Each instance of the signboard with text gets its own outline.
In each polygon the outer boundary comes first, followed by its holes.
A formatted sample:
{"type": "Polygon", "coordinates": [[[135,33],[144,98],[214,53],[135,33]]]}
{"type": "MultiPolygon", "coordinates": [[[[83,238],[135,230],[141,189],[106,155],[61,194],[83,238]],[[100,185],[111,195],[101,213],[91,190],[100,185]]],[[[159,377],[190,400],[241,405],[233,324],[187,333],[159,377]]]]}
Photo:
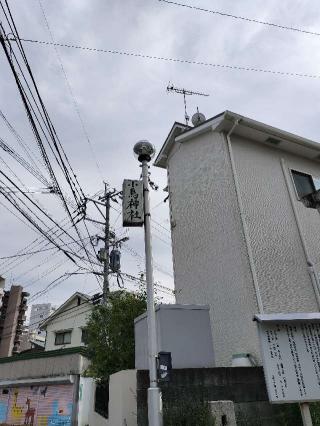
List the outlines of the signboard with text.
{"type": "Polygon", "coordinates": [[[143,193],[143,182],[138,180],[123,180],[123,226],[129,227],[136,226],[142,226],[144,222],[144,216],[143,193]]]}
{"type": "Polygon", "coordinates": [[[264,370],[269,398],[270,402],[275,403],[304,402],[316,401],[320,400],[320,316],[318,312],[314,314],[285,314],[257,315],[255,318],[258,322],[259,335],[263,359],[264,370]]]}

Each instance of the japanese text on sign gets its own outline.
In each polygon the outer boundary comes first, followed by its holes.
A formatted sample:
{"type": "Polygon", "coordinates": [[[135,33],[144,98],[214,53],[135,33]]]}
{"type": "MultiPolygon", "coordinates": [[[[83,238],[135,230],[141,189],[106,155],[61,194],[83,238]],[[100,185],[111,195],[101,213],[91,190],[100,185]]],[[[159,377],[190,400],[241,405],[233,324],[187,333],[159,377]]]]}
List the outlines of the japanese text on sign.
{"type": "Polygon", "coordinates": [[[142,226],[144,222],[144,217],[143,194],[143,182],[136,180],[124,180],[123,185],[123,226],[142,226]]]}
{"type": "Polygon", "coordinates": [[[314,401],[320,400],[320,323],[316,321],[300,321],[278,322],[262,322],[258,324],[260,340],[263,358],[264,369],[269,398],[270,401],[276,403],[291,402],[314,401]]]}

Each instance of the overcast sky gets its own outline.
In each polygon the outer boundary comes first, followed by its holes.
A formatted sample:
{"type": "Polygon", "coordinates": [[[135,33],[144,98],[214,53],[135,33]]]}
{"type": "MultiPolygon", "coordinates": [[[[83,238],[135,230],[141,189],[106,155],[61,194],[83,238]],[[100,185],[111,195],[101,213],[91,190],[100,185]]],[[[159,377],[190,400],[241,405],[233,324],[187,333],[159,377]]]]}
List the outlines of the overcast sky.
{"type": "MultiPolygon", "coordinates": [[[[188,97],[188,111],[191,116],[198,108],[208,118],[227,109],[317,141],[319,132],[320,37],[211,14],[153,0],[41,0],[55,42],[108,50],[112,50],[186,60],[294,73],[317,75],[319,78],[303,78],[219,68],[113,54],[91,52],[83,50],[24,43],[26,52],[46,106],[85,194],[93,194],[103,188],[102,179],[106,180],[112,187],[121,188],[123,178],[139,178],[140,170],[132,152],[133,144],[140,139],[149,139],[159,151],[174,121],[184,121],[183,100],[181,96],[165,93],[169,81],[180,87],[208,93],[210,97],[188,97]],[[87,140],[70,92],[73,94],[91,144],[87,140]],[[61,69],[61,59],[68,81],[61,69]]],[[[254,19],[320,32],[320,9],[317,1],[243,0],[239,2],[227,0],[189,0],[188,4],[254,19]]],[[[72,262],[66,261],[64,255],[49,251],[18,260],[8,266],[8,261],[0,262],[0,272],[7,280],[7,287],[12,283],[25,285],[30,294],[34,294],[65,272],[74,269],[72,262]]],[[[162,190],[166,185],[166,171],[151,167],[152,178],[159,186],[159,192],[151,192],[154,223],[153,233],[154,259],[156,263],[155,278],[163,285],[173,288],[171,252],[167,204],[161,203],[167,195],[162,190]]],[[[2,50],[0,56],[1,83],[0,88],[0,108],[35,153],[37,149],[24,110],[2,50]]],[[[10,0],[10,4],[21,38],[52,41],[38,0],[10,0]]],[[[2,196],[0,230],[1,234],[0,257],[12,255],[32,242],[38,235],[5,209],[8,205],[2,196]]],[[[121,227],[121,217],[113,209],[111,222],[120,234],[130,236],[129,247],[139,254],[134,256],[123,249],[122,270],[135,275],[143,268],[143,229],[126,230],[121,227]]],[[[60,304],[76,290],[93,293],[98,289],[96,279],[88,274],[70,278],[35,301],[60,304]]],[[[33,188],[43,186],[31,177],[4,152],[0,150],[0,155],[25,184],[33,188]]],[[[65,215],[56,196],[40,194],[35,197],[59,220],[65,215]]],[[[21,154],[21,150],[0,120],[0,135],[21,154]]],[[[173,300],[164,294],[165,300],[173,300]]]]}

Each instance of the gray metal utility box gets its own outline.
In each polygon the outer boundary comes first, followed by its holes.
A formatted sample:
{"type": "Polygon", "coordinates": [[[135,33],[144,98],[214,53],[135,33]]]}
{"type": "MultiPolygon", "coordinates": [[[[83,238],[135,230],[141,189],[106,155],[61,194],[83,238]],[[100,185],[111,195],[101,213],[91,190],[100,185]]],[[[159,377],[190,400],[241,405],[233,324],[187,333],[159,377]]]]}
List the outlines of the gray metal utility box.
{"type": "MultiPolygon", "coordinates": [[[[209,312],[209,305],[204,305],[159,304],[156,308],[157,334],[158,352],[163,351],[171,352],[172,358],[172,367],[175,369],[190,368],[207,368],[215,366],[209,312]]],[[[145,313],[135,319],[135,368],[139,370],[148,370],[147,345],[147,314],[145,313]]]]}

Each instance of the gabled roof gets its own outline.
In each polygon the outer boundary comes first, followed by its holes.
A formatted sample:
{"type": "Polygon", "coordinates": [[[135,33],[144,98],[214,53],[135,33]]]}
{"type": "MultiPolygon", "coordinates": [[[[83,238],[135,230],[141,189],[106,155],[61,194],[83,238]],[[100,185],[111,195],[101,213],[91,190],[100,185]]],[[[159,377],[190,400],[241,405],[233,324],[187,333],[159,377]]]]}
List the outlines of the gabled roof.
{"type": "Polygon", "coordinates": [[[167,161],[167,156],[169,153],[174,143],[176,137],[186,131],[190,129],[192,129],[193,128],[189,126],[178,122],[175,122],[172,127],[159,153],[156,159],[154,164],[159,167],[166,167],[162,164],[167,161]]]}
{"type": "Polygon", "coordinates": [[[53,320],[60,315],[71,302],[79,297],[81,299],[81,303],[87,303],[85,302],[91,303],[91,298],[90,296],[80,292],[76,292],[60,306],[48,317],[41,323],[39,328],[43,330],[44,329],[45,329],[48,324],[49,323],[53,320]]]}
{"type": "Polygon", "coordinates": [[[177,142],[182,143],[195,137],[203,133],[211,131],[222,132],[228,132],[236,121],[240,122],[234,129],[233,135],[238,135],[255,141],[259,143],[263,143],[278,149],[291,152],[303,157],[320,161],[320,144],[316,142],[268,125],[263,123],[240,115],[230,111],[225,111],[194,127],[187,126],[180,123],[175,123],[169,133],[155,161],[154,165],[159,167],[166,168],[168,156],[173,146],[177,142]]]}

